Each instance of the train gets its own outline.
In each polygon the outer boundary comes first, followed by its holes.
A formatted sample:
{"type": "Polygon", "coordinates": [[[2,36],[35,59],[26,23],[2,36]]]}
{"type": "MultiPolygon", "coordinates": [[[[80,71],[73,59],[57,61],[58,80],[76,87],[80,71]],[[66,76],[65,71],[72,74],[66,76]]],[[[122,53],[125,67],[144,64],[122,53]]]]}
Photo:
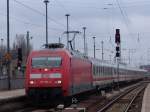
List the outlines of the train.
{"type": "Polygon", "coordinates": [[[32,51],[28,57],[26,67],[25,83],[25,87],[26,95],[30,97],[31,98],[35,98],[52,99],[64,97],[69,97],[90,91],[95,89],[99,89],[107,87],[119,82],[129,82],[143,79],[147,71],[142,69],[131,67],[125,64],[121,64],[111,63],[107,61],[104,61],[86,56],[79,52],[79,51],[65,49],[62,44],[49,44],[49,46],[45,48],[40,50],[32,51]]]}

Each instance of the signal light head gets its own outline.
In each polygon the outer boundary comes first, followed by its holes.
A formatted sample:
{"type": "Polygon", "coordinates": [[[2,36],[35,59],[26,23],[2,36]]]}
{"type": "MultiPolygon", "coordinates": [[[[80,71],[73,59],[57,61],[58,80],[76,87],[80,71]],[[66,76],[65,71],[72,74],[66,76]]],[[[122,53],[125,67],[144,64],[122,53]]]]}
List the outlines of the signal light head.
{"type": "Polygon", "coordinates": [[[120,34],[116,34],[115,38],[115,42],[118,43],[120,43],[120,34]]]}
{"type": "Polygon", "coordinates": [[[116,34],[120,34],[120,29],[116,29],[116,34]]]}
{"type": "Polygon", "coordinates": [[[116,57],[120,57],[120,53],[118,51],[116,54],[116,57]]]}
{"type": "Polygon", "coordinates": [[[120,47],[118,45],[116,48],[116,51],[120,51],[120,47]]]}
{"type": "Polygon", "coordinates": [[[117,43],[120,43],[120,29],[116,29],[115,42],[115,43],[119,44],[117,43]]]}

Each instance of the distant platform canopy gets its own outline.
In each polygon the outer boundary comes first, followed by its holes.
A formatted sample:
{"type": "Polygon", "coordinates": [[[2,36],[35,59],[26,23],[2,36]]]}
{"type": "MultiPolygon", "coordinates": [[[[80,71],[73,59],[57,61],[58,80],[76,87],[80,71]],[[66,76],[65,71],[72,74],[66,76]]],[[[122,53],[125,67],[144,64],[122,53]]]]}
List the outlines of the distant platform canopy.
{"type": "Polygon", "coordinates": [[[64,48],[64,44],[60,43],[50,43],[48,44],[47,44],[42,45],[46,48],[52,49],[59,48],[64,48]]]}

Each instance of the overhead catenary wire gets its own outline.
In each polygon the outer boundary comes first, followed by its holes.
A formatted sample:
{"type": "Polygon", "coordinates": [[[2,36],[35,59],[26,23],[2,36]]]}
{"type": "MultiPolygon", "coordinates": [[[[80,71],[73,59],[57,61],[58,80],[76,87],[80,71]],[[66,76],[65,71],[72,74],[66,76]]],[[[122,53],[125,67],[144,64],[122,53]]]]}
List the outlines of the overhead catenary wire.
{"type": "MultiPolygon", "coordinates": [[[[68,6],[82,8],[86,8],[90,9],[88,8],[93,9],[97,9],[95,10],[99,9],[103,9],[103,7],[96,7],[94,3],[92,4],[89,5],[91,6],[86,6],[90,4],[86,3],[80,3],[82,2],[78,3],[79,2],[75,3],[70,1],[66,3],[66,7],[68,4],[68,6]],[[74,5],[71,5],[72,4],[74,5]]],[[[133,7],[142,6],[145,5],[143,6],[148,5],[150,4],[150,1],[145,1],[139,2],[141,1],[137,2],[127,2],[123,5],[121,6],[124,8],[131,7],[132,8],[133,7]]],[[[117,9],[118,8],[116,3],[112,5],[116,6],[113,8],[117,9]]]]}
{"type": "Polygon", "coordinates": [[[130,23],[128,17],[129,16],[125,16],[128,14],[125,14],[119,2],[119,0],[115,0],[117,4],[121,14],[123,18],[125,24],[128,32],[129,32],[129,35],[132,39],[133,37],[133,36],[130,30],[129,23],[130,23]]]}
{"type": "Polygon", "coordinates": [[[118,6],[122,16],[124,20],[127,27],[128,27],[128,20],[127,20],[123,10],[122,9],[118,0],[116,0],[118,6]]]}
{"type": "MultiPolygon", "coordinates": [[[[55,0],[62,9],[66,12],[70,14],[70,12],[63,4],[60,0],[55,0]]],[[[82,23],[81,23],[75,19],[75,18],[74,15],[71,15],[74,19],[73,18],[74,22],[75,22],[81,27],[83,27],[82,23]]]]}
{"type": "MultiPolygon", "coordinates": [[[[38,10],[27,5],[17,0],[13,0],[14,2],[32,11],[45,17],[46,15],[38,10]]],[[[62,27],[65,27],[65,25],[49,17],[47,18],[56,24],[62,27]]]]}
{"type": "MultiPolygon", "coordinates": [[[[15,20],[17,22],[28,25],[35,27],[39,27],[43,28],[45,26],[38,24],[32,23],[21,19],[19,18],[10,16],[11,21],[12,20],[15,20]]],[[[49,30],[58,31],[63,31],[63,29],[54,28],[50,27],[52,28],[49,28],[49,30]]],[[[7,15],[2,13],[1,11],[0,14],[1,15],[6,17],[7,15]]]]}

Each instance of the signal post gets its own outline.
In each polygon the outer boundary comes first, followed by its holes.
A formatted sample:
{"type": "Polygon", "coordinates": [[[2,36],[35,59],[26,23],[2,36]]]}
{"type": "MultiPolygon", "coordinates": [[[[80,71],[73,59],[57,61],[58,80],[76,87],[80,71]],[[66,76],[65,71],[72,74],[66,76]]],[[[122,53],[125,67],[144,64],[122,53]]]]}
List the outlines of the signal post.
{"type": "Polygon", "coordinates": [[[118,90],[119,88],[119,64],[121,61],[121,44],[120,33],[120,29],[116,29],[115,39],[116,47],[116,54],[115,58],[116,56],[117,66],[117,72],[118,86],[118,90]]]}

